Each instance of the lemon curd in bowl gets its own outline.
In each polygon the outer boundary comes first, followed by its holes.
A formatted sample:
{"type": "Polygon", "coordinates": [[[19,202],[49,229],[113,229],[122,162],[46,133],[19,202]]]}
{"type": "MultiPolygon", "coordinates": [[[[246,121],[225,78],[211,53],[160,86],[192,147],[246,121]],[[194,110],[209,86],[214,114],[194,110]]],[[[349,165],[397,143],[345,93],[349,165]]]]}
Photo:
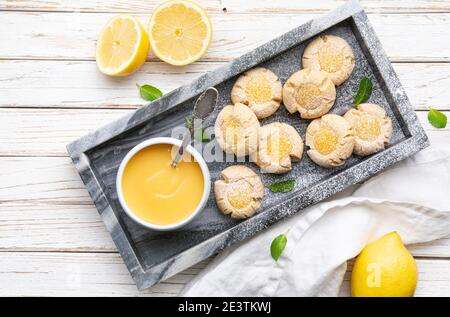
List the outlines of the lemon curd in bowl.
{"type": "Polygon", "coordinates": [[[200,154],[193,148],[189,146],[185,152],[181,160],[175,168],[171,166],[172,159],[182,141],[170,138],[155,138],[140,144],[131,150],[127,155],[120,166],[117,181],[117,189],[120,203],[129,216],[137,222],[151,229],[160,230],[166,230],[175,229],[182,226],[191,220],[203,207],[208,197],[210,189],[209,173],[206,164],[200,154]]]}

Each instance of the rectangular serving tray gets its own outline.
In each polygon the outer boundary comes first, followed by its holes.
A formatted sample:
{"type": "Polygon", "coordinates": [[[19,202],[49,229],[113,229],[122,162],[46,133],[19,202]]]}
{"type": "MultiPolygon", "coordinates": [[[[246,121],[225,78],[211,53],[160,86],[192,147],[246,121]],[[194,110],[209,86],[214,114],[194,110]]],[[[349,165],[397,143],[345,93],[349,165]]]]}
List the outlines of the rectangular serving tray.
{"type": "MultiPolygon", "coordinates": [[[[328,14],[304,24],[213,71],[203,75],[188,85],[178,88],[150,104],[75,141],[66,147],[102,218],[139,289],[147,288],[175,274],[241,240],[251,236],[281,219],[297,212],[373,175],[428,146],[429,142],[391,65],[363,10],[357,1],[350,1],[328,14]],[[384,151],[365,158],[353,156],[341,167],[334,169],[325,169],[314,164],[305,154],[300,163],[294,163],[292,171],[283,176],[261,174],[263,183],[267,184],[275,180],[296,178],[296,188],[291,193],[275,194],[266,190],[262,207],[256,215],[244,221],[234,220],[218,212],[212,192],[204,210],[191,224],[176,231],[163,233],[150,231],[133,222],[120,207],[115,187],[115,180],[119,164],[128,151],[138,143],[154,136],[170,136],[173,128],[183,126],[185,117],[190,114],[194,101],[208,86],[214,86],[220,91],[219,108],[207,123],[212,126],[218,112],[225,105],[230,104],[230,90],[240,73],[256,66],[268,67],[279,76],[283,84],[290,75],[301,68],[301,58],[304,47],[310,39],[322,33],[338,35],[347,40],[354,50],[356,65],[351,77],[337,89],[336,102],[331,111],[341,115],[348,110],[362,77],[367,75],[373,83],[373,93],[369,101],[383,106],[393,121],[393,133],[391,143],[384,151]]],[[[300,119],[298,114],[291,115],[282,106],[274,115],[261,122],[265,124],[275,121],[285,122],[294,126],[303,138],[309,121],[300,119]]],[[[208,164],[213,182],[219,177],[220,170],[237,162],[213,162],[208,164]]],[[[255,164],[244,162],[249,166],[256,170],[255,164]]]]}

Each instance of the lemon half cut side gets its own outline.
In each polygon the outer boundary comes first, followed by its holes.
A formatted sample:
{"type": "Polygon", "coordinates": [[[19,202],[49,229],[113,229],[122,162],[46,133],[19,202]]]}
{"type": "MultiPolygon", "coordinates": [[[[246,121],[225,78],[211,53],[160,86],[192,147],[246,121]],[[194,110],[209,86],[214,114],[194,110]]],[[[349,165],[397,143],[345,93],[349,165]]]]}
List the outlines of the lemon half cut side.
{"type": "Polygon", "coordinates": [[[96,52],[96,59],[99,70],[106,75],[115,76],[125,76],[131,74],[141,67],[147,57],[149,49],[149,41],[147,33],[139,21],[134,17],[127,15],[117,15],[107,22],[102,30],[97,43],[96,52]]]}
{"type": "Polygon", "coordinates": [[[212,37],[212,26],[208,15],[203,8],[193,2],[184,0],[172,0],[163,3],[155,9],[150,19],[148,31],[152,50],[157,57],[166,62],[173,65],[180,66],[186,65],[194,62],[202,57],[209,48],[212,37]]]}

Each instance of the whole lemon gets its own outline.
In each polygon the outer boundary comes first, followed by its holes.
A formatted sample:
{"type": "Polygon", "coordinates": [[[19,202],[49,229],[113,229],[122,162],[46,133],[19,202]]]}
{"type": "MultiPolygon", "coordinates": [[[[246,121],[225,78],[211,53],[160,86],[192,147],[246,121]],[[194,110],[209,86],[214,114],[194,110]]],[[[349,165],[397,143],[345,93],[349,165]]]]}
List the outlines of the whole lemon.
{"type": "Polygon", "coordinates": [[[408,297],[413,296],[417,283],[417,268],[415,260],[403,244],[399,235],[395,231],[385,235],[376,241],[367,245],[357,257],[354,264],[351,279],[351,288],[352,296],[361,297],[408,297]]]}

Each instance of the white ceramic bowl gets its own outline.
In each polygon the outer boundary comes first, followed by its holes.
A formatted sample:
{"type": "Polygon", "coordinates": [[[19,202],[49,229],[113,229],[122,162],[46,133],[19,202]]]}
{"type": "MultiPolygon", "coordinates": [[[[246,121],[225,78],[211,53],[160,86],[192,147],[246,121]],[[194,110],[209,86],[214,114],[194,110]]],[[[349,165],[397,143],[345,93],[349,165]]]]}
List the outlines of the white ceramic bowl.
{"type": "Polygon", "coordinates": [[[124,170],[128,162],[137,152],[149,146],[157,144],[169,144],[178,146],[181,146],[182,141],[174,138],[164,137],[156,137],[140,143],[130,150],[121,162],[116,179],[116,188],[121,206],[130,218],[141,225],[152,230],[163,231],[175,230],[185,225],[194,219],[203,209],[208,199],[210,192],[210,175],[209,170],[205,161],[200,153],[190,145],[186,149],[195,159],[198,163],[202,171],[204,182],[204,189],[202,197],[196,209],[186,218],[180,222],[168,225],[152,224],[140,218],[128,207],[123,195],[122,188],[122,178],[124,170]]]}

